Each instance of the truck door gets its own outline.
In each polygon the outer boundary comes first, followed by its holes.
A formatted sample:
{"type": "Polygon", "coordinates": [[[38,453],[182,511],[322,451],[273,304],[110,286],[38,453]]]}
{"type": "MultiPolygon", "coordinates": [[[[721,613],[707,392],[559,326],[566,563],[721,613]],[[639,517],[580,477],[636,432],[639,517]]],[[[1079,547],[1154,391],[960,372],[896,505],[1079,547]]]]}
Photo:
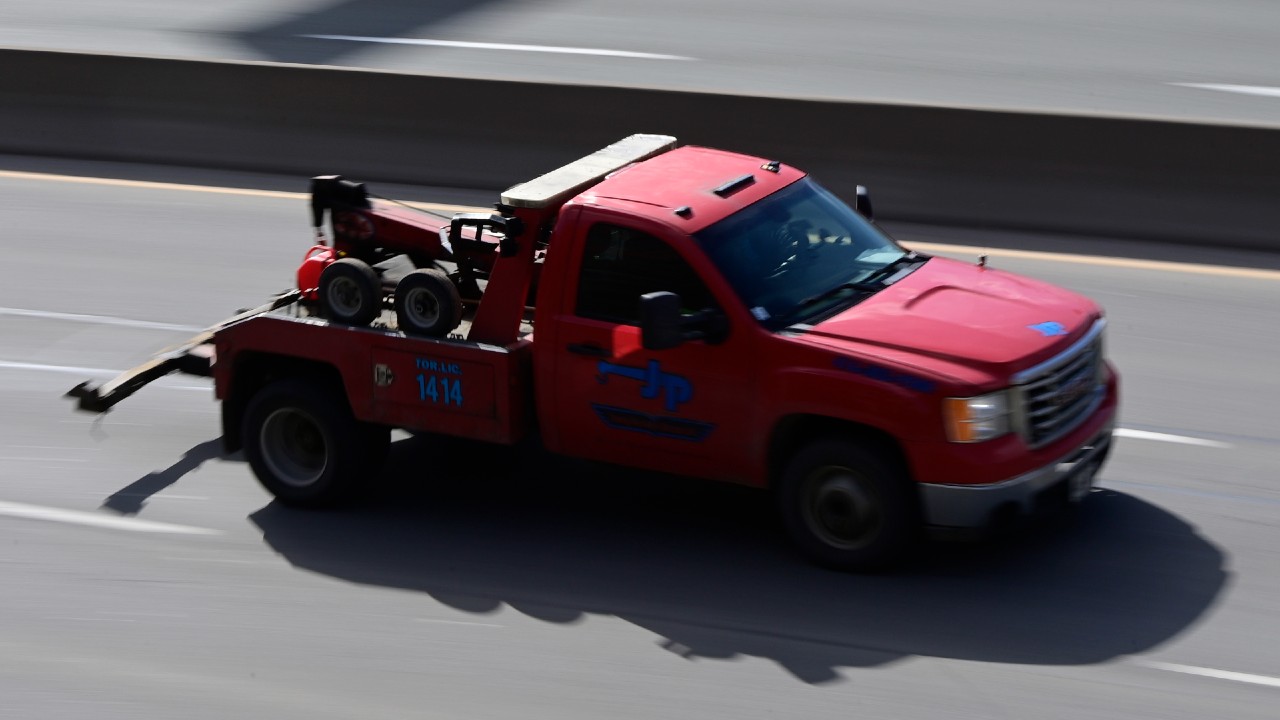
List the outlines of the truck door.
{"type": "Polygon", "coordinates": [[[678,293],[686,311],[726,307],[678,248],[660,237],[660,227],[647,232],[632,219],[612,220],[598,211],[583,214],[576,246],[581,252],[575,288],[567,288],[556,333],[555,393],[561,448],[569,454],[641,467],[728,480],[744,480],[753,464],[753,385],[751,335],[742,328],[731,328],[721,342],[690,341],[669,350],[649,351],[642,348],[639,324],[639,297],[645,293],[663,290],[678,293]]]}

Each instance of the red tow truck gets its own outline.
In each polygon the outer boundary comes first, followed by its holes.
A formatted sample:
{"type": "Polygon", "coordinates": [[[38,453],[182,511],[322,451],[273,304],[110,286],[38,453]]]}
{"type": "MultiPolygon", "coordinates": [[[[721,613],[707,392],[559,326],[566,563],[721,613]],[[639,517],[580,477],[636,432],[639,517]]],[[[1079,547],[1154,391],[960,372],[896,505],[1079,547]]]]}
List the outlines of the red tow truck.
{"type": "Polygon", "coordinates": [[[213,375],[227,451],[242,448],[258,480],[283,503],[308,507],[342,502],[379,468],[393,427],[512,445],[535,432],[549,450],[570,456],[772,489],[785,527],[801,552],[822,565],[857,571],[881,569],[899,560],[926,528],[978,528],[1084,498],[1107,456],[1117,410],[1117,376],[1103,352],[1105,319],[1098,305],[1072,292],[996,269],[912,252],[877,228],[864,190],[850,208],[800,170],[777,161],[693,146],[659,135],[635,135],[503,193],[494,213],[436,217],[365,197],[360,187],[330,177],[312,207],[330,214],[336,238],[325,261],[299,273],[301,286],[104,385],[73,388],[81,409],[101,413],[154,378],[173,371],[213,375]],[[373,253],[372,264],[419,247],[406,273],[384,269],[376,313],[333,318],[313,281],[352,250],[333,250],[354,232],[373,253]],[[435,336],[400,327],[396,285],[408,274],[425,271],[445,277],[463,301],[459,324],[435,336]]]}

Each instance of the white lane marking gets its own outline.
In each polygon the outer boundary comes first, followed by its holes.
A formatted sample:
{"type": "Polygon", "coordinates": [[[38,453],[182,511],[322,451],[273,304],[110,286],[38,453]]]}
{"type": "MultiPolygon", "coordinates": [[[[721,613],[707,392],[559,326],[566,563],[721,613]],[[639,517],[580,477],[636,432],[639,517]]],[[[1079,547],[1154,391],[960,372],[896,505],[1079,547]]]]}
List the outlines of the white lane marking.
{"type": "Polygon", "coordinates": [[[1114,436],[1136,439],[1175,443],[1216,448],[1228,448],[1232,447],[1229,443],[1193,437],[1122,428],[1114,430],[1114,436]]]}
{"type": "Polygon", "coordinates": [[[82,375],[86,374],[95,375],[118,375],[119,371],[110,369],[55,365],[6,361],[0,361],[0,369],[30,370],[82,375]]]}
{"type": "Polygon", "coordinates": [[[71,451],[90,451],[94,448],[75,447],[67,446],[49,446],[27,445],[0,445],[0,449],[46,450],[71,451]]]}
{"type": "Polygon", "coordinates": [[[45,457],[30,457],[8,456],[0,456],[0,461],[24,461],[33,462],[86,463],[87,459],[45,457]]]}
{"type": "Polygon", "coordinates": [[[195,333],[200,332],[204,329],[199,327],[107,316],[56,312],[4,307],[0,307],[0,316],[7,316],[57,320],[103,325],[132,327],[149,329],[195,333]]]}
{"type": "Polygon", "coordinates": [[[478,42],[470,42],[409,38],[376,37],[317,34],[300,35],[305,38],[386,44],[394,44],[458,48],[585,55],[646,59],[685,61],[692,61],[696,58],[684,56],[593,48],[570,47],[478,42]]]}
{"type": "MultiPolygon", "coordinates": [[[[42,364],[6,361],[0,361],[0,369],[7,369],[26,370],[81,375],[99,375],[116,376],[125,371],[112,369],[42,364]]],[[[213,386],[183,385],[161,384],[156,386],[177,390],[200,391],[210,391],[213,386]]]]}
{"type": "Polygon", "coordinates": [[[1191,88],[1269,97],[1280,97],[1280,87],[1257,86],[1229,84],[1199,83],[1169,83],[1170,85],[1191,88]]]}
{"type": "Polygon", "coordinates": [[[1140,661],[1138,664],[1154,669],[1213,678],[1280,688],[1280,678],[1276,677],[1176,664],[1151,661],[1140,661]]]}
{"type": "Polygon", "coordinates": [[[23,518],[137,532],[203,535],[221,535],[221,531],[211,529],[143,520],[135,518],[114,516],[90,512],[86,512],[0,501],[0,515],[23,518]]]}
{"type": "Polygon", "coordinates": [[[487,627],[500,628],[504,626],[499,624],[476,622],[438,619],[422,618],[415,618],[416,622],[436,624],[487,627]]]}

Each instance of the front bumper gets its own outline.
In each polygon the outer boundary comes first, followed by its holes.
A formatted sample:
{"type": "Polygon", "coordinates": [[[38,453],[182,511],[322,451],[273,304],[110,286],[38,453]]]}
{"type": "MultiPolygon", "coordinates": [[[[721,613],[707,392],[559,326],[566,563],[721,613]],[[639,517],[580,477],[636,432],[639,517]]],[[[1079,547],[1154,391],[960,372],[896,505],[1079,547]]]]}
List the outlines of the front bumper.
{"type": "Polygon", "coordinates": [[[979,485],[920,484],[921,499],[927,525],[944,528],[980,528],[997,524],[1002,520],[1030,514],[1046,501],[1054,499],[1080,500],[1092,486],[1093,478],[1107,457],[1111,445],[1114,422],[1109,422],[1103,429],[1087,442],[1058,460],[1016,477],[995,483],[979,485]]]}

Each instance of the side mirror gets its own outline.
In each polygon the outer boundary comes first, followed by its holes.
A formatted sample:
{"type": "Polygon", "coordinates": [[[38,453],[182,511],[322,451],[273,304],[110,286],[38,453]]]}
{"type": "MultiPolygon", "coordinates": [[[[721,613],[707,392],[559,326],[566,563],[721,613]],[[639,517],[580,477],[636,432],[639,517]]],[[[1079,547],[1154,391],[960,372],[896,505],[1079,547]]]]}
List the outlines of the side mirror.
{"type": "Polygon", "coordinates": [[[854,206],[855,211],[869,221],[874,221],[874,215],[868,189],[864,186],[859,185],[856,189],[855,203],[854,206]]]}
{"type": "Polygon", "coordinates": [[[703,340],[711,344],[718,344],[727,338],[729,331],[727,320],[721,311],[713,309],[705,309],[687,316],[681,312],[682,301],[679,295],[665,290],[641,295],[639,303],[639,311],[642,346],[649,350],[662,350],[676,347],[688,340],[703,340]]]}
{"type": "Polygon", "coordinates": [[[663,350],[679,346],[684,340],[680,309],[681,301],[677,294],[665,291],[642,294],[639,303],[639,311],[642,346],[648,350],[663,350]]]}

